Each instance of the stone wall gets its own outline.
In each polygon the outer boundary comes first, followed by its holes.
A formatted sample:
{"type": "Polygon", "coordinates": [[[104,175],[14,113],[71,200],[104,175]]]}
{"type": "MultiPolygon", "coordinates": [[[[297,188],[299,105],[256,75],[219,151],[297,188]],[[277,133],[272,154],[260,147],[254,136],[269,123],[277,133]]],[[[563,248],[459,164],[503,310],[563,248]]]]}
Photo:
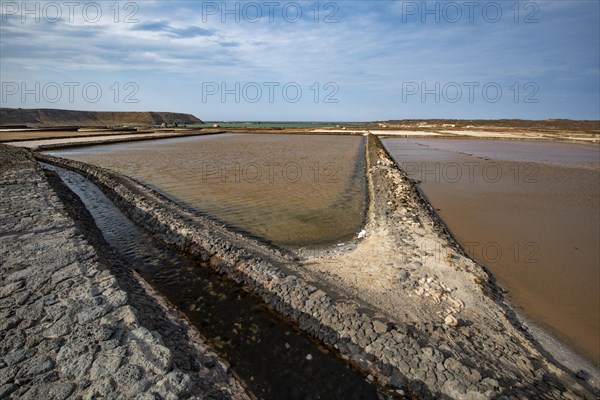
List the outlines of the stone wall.
{"type": "MultiPolygon", "coordinates": [[[[165,399],[198,398],[207,392],[225,398],[247,398],[241,386],[227,373],[224,365],[201,342],[185,343],[194,358],[215,366],[211,370],[200,364],[182,371],[180,361],[166,345],[160,334],[141,323],[140,315],[144,310],[136,309],[131,294],[124,291],[115,275],[107,267],[67,213],[30,153],[13,147],[0,145],[0,264],[0,398],[44,399],[87,398],[123,398],[154,399],[157,395],[165,399]]],[[[164,324],[178,324],[165,316],[164,324]]],[[[161,318],[159,309],[156,318],[161,318]]]]}

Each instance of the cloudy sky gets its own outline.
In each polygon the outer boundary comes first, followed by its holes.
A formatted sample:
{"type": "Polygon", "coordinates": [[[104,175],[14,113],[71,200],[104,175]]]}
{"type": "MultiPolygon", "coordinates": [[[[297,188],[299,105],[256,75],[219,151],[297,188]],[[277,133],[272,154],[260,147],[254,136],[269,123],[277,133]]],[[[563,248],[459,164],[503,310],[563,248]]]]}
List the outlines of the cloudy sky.
{"type": "Polygon", "coordinates": [[[413,118],[513,118],[536,119],[555,118],[600,119],[599,1],[417,1],[257,1],[138,1],[54,2],[1,0],[0,59],[3,107],[80,109],[87,110],[143,110],[188,112],[206,120],[283,120],[356,121],[413,118]]]}

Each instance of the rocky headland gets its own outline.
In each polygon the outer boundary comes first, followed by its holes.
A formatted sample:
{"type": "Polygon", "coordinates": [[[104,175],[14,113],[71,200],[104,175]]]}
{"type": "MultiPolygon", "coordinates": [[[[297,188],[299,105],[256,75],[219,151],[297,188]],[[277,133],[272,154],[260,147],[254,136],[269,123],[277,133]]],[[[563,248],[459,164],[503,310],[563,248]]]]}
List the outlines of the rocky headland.
{"type": "Polygon", "coordinates": [[[202,120],[190,114],[167,112],[155,112],[151,111],[139,112],[84,111],[55,109],[33,109],[11,108],[0,108],[0,115],[1,125],[10,126],[25,125],[29,127],[45,127],[68,126],[91,127],[118,126],[158,126],[164,123],[170,125],[176,123],[180,125],[191,124],[203,124],[202,120]]]}

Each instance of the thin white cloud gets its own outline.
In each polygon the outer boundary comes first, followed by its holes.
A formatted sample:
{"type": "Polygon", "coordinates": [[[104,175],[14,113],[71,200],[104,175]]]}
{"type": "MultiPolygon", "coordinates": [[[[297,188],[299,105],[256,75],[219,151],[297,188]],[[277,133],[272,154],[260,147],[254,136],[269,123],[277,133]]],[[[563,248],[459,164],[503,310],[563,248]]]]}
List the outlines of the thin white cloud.
{"type": "Polygon", "coordinates": [[[303,3],[305,14],[297,23],[286,22],[280,15],[273,23],[263,19],[256,24],[246,21],[222,23],[219,15],[202,16],[202,6],[195,2],[144,1],[139,3],[134,17],[138,23],[123,23],[128,10],[120,10],[119,21],[115,22],[106,2],[104,17],[92,24],[76,12],[73,22],[45,23],[23,22],[14,16],[7,16],[0,29],[3,79],[26,80],[75,73],[80,77],[95,78],[98,73],[114,76],[116,80],[134,71],[138,80],[159,73],[180,84],[184,91],[206,81],[270,81],[312,83],[337,82],[351,104],[364,100],[360,93],[368,93],[375,98],[388,98],[407,81],[428,82],[517,80],[522,81],[545,81],[546,86],[568,75],[573,82],[598,82],[598,17],[588,11],[594,9],[590,2],[578,1],[567,7],[563,2],[539,1],[539,24],[514,23],[510,17],[497,23],[421,23],[418,19],[402,22],[403,2],[338,2],[337,23],[324,23],[325,10],[320,10],[319,22],[314,22],[308,9],[313,3],[303,3]]]}

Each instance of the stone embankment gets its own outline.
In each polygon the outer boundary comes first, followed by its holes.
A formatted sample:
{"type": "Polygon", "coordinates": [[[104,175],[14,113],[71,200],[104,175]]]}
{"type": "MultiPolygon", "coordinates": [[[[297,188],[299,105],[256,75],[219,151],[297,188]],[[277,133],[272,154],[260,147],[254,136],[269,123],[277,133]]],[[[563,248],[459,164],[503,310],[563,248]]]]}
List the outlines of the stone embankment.
{"type": "Polygon", "coordinates": [[[169,131],[165,130],[161,130],[148,133],[102,135],[82,136],[55,138],[43,138],[4,142],[5,144],[28,148],[34,151],[57,150],[75,147],[80,147],[83,145],[97,145],[123,143],[128,142],[174,138],[181,138],[195,136],[216,134],[224,132],[209,130],[194,130],[179,129],[169,131]]]}
{"type": "MultiPolygon", "coordinates": [[[[505,323],[498,323],[498,337],[504,335],[501,345],[484,341],[494,337],[480,334],[479,327],[488,321],[470,321],[476,327],[470,328],[456,316],[466,305],[448,294],[443,284],[433,279],[420,280],[406,291],[421,291],[413,301],[422,302],[424,296],[444,304],[450,302],[447,313],[437,325],[431,322],[439,316],[422,315],[424,323],[408,323],[392,318],[375,318],[373,313],[362,312],[359,307],[349,307],[347,301],[338,301],[340,294],[323,287],[319,289],[300,277],[303,267],[296,257],[229,230],[213,221],[186,210],[131,179],[100,168],[79,162],[38,155],[40,159],[81,173],[97,185],[133,220],[165,242],[207,260],[214,269],[247,286],[282,315],[297,323],[302,330],[338,350],[346,358],[369,374],[368,378],[392,388],[396,394],[424,398],[510,398],[517,397],[578,398],[593,397],[590,393],[545,360],[506,322],[505,311],[491,300],[484,304],[495,309],[493,315],[504,319],[505,323]]],[[[376,138],[370,136],[368,148],[368,170],[371,189],[371,218],[383,218],[394,213],[399,202],[404,209],[399,221],[406,226],[432,226],[435,235],[452,244],[418,192],[393,164],[376,138]]],[[[462,269],[456,274],[466,274],[469,283],[481,288],[481,296],[493,297],[487,274],[470,260],[462,264],[462,269]]],[[[463,257],[457,247],[453,257],[463,257]]]]}
{"type": "Polygon", "coordinates": [[[0,144],[0,398],[39,399],[94,398],[169,399],[214,397],[219,398],[244,399],[248,398],[240,384],[227,372],[227,368],[191,328],[148,293],[125,266],[99,255],[67,212],[29,151],[0,144]],[[110,268],[124,268],[116,272],[110,268]]]}

